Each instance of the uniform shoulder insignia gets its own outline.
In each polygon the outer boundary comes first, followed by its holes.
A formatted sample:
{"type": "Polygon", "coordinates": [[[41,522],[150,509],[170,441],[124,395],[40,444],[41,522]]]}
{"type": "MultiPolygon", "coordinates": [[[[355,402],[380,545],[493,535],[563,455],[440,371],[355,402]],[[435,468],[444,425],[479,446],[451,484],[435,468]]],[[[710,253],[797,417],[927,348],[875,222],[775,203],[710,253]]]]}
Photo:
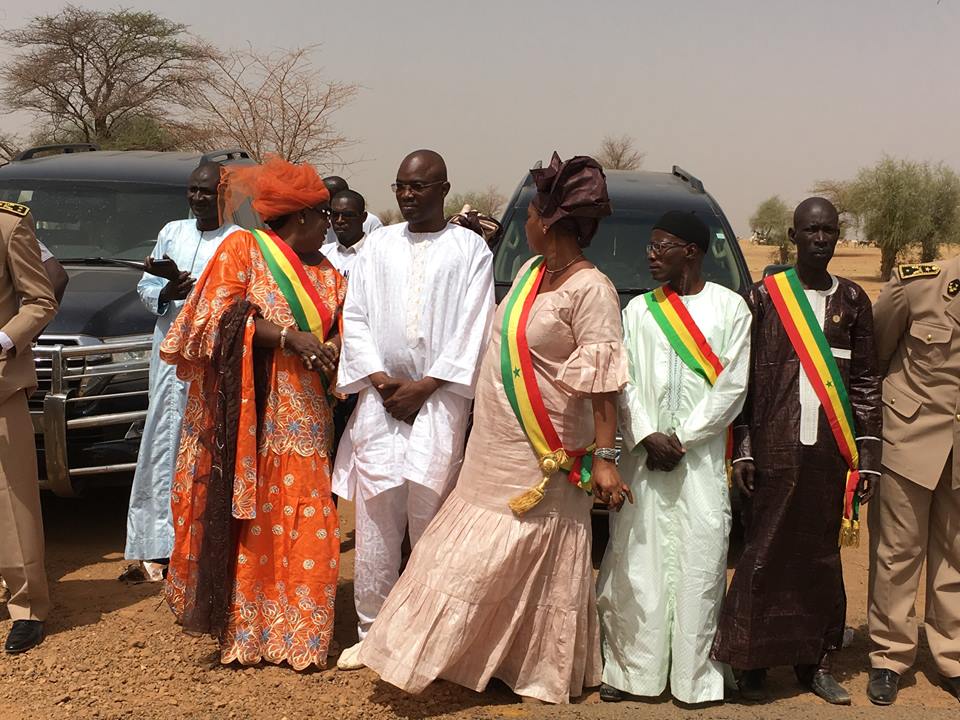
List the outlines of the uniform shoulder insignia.
{"type": "Polygon", "coordinates": [[[23,204],[6,201],[0,201],[0,212],[4,212],[15,215],[19,217],[25,217],[29,212],[29,207],[23,204]]]}
{"type": "Polygon", "coordinates": [[[941,271],[940,266],[935,264],[902,264],[898,266],[898,273],[901,280],[911,279],[921,277],[936,277],[941,271]]]}
{"type": "Polygon", "coordinates": [[[960,291],[960,279],[954,279],[949,282],[947,289],[947,294],[951,297],[955,297],[960,291]]]}

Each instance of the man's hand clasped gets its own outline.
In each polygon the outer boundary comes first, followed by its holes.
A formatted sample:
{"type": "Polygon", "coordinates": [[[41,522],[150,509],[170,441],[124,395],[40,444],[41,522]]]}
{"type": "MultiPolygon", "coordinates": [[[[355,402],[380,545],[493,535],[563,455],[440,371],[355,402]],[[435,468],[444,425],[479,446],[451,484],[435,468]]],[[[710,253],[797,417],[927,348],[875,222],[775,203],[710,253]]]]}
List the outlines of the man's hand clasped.
{"type": "Polygon", "coordinates": [[[675,434],[667,435],[660,432],[653,432],[640,442],[648,453],[646,464],[647,469],[669,472],[676,468],[686,451],[675,434]]]}
{"type": "Polygon", "coordinates": [[[385,373],[376,373],[369,378],[380,396],[387,411],[395,419],[412,424],[424,403],[437,388],[439,384],[434,378],[427,377],[420,380],[404,380],[391,377],[385,373]]]}

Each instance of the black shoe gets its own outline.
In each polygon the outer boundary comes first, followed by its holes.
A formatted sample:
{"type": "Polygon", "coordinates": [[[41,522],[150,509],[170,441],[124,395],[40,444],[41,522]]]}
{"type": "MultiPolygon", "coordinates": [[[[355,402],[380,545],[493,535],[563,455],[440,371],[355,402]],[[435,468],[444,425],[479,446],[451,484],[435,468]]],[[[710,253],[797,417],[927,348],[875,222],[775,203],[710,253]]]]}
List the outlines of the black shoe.
{"type": "Polygon", "coordinates": [[[602,683],[600,688],[599,695],[602,702],[620,702],[623,698],[623,693],[618,689],[605,683],[602,683]]]}
{"type": "Polygon", "coordinates": [[[841,686],[837,682],[830,673],[819,669],[813,676],[809,686],[810,690],[819,697],[829,703],[835,705],[851,705],[851,698],[848,692],[841,686]]]}
{"type": "Polygon", "coordinates": [[[870,669],[867,691],[868,698],[874,705],[885,706],[892,705],[895,701],[898,694],[900,675],[894,671],[887,669],[875,669],[870,669]]]}
{"type": "Polygon", "coordinates": [[[766,669],[755,669],[744,671],[741,676],[738,684],[741,699],[750,702],[763,702],[769,699],[766,687],[766,679],[767,673],[766,669]]]}
{"type": "Polygon", "coordinates": [[[4,651],[9,654],[15,654],[25,652],[40,644],[44,638],[44,622],[32,620],[19,620],[14,622],[4,646],[4,651]]]}
{"type": "Polygon", "coordinates": [[[960,701],[960,677],[954,677],[950,678],[942,676],[940,677],[945,687],[960,701]]]}

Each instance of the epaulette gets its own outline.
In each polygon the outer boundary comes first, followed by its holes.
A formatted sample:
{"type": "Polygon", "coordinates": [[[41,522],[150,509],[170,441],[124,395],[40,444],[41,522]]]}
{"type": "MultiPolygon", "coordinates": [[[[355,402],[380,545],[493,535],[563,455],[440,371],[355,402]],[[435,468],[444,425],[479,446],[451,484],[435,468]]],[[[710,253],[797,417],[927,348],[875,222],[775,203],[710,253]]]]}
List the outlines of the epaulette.
{"type": "Polygon", "coordinates": [[[18,203],[6,201],[0,201],[0,211],[15,215],[19,217],[25,217],[30,211],[28,206],[18,203]]]}
{"type": "Polygon", "coordinates": [[[941,271],[940,266],[935,264],[902,264],[898,266],[898,273],[901,280],[913,279],[920,277],[936,277],[941,271]]]}

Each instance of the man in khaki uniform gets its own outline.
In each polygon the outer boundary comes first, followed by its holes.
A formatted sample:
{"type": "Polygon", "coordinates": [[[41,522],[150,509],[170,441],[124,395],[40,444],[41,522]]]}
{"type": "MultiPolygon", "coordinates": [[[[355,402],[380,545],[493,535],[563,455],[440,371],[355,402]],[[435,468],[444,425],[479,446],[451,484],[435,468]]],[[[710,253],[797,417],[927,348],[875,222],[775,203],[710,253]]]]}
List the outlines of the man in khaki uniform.
{"type": "Polygon", "coordinates": [[[3,649],[9,653],[23,652],[42,642],[44,621],[50,605],[44,563],[44,546],[34,439],[27,398],[37,383],[31,345],[33,340],[53,317],[57,308],[51,285],[41,261],[32,218],[27,207],[16,203],[0,202],[0,573],[9,587],[8,611],[14,623],[3,649]]]}
{"type": "Polygon", "coordinates": [[[900,676],[914,664],[919,630],[914,603],[925,559],[927,576],[924,624],[929,645],[946,687],[956,695],[960,689],[960,495],[960,255],[941,264],[901,265],[895,278],[885,286],[874,307],[876,343],[883,380],[883,473],[869,512],[870,564],[868,621],[873,646],[868,696],[874,704],[889,705],[895,700],[900,676]]]}

